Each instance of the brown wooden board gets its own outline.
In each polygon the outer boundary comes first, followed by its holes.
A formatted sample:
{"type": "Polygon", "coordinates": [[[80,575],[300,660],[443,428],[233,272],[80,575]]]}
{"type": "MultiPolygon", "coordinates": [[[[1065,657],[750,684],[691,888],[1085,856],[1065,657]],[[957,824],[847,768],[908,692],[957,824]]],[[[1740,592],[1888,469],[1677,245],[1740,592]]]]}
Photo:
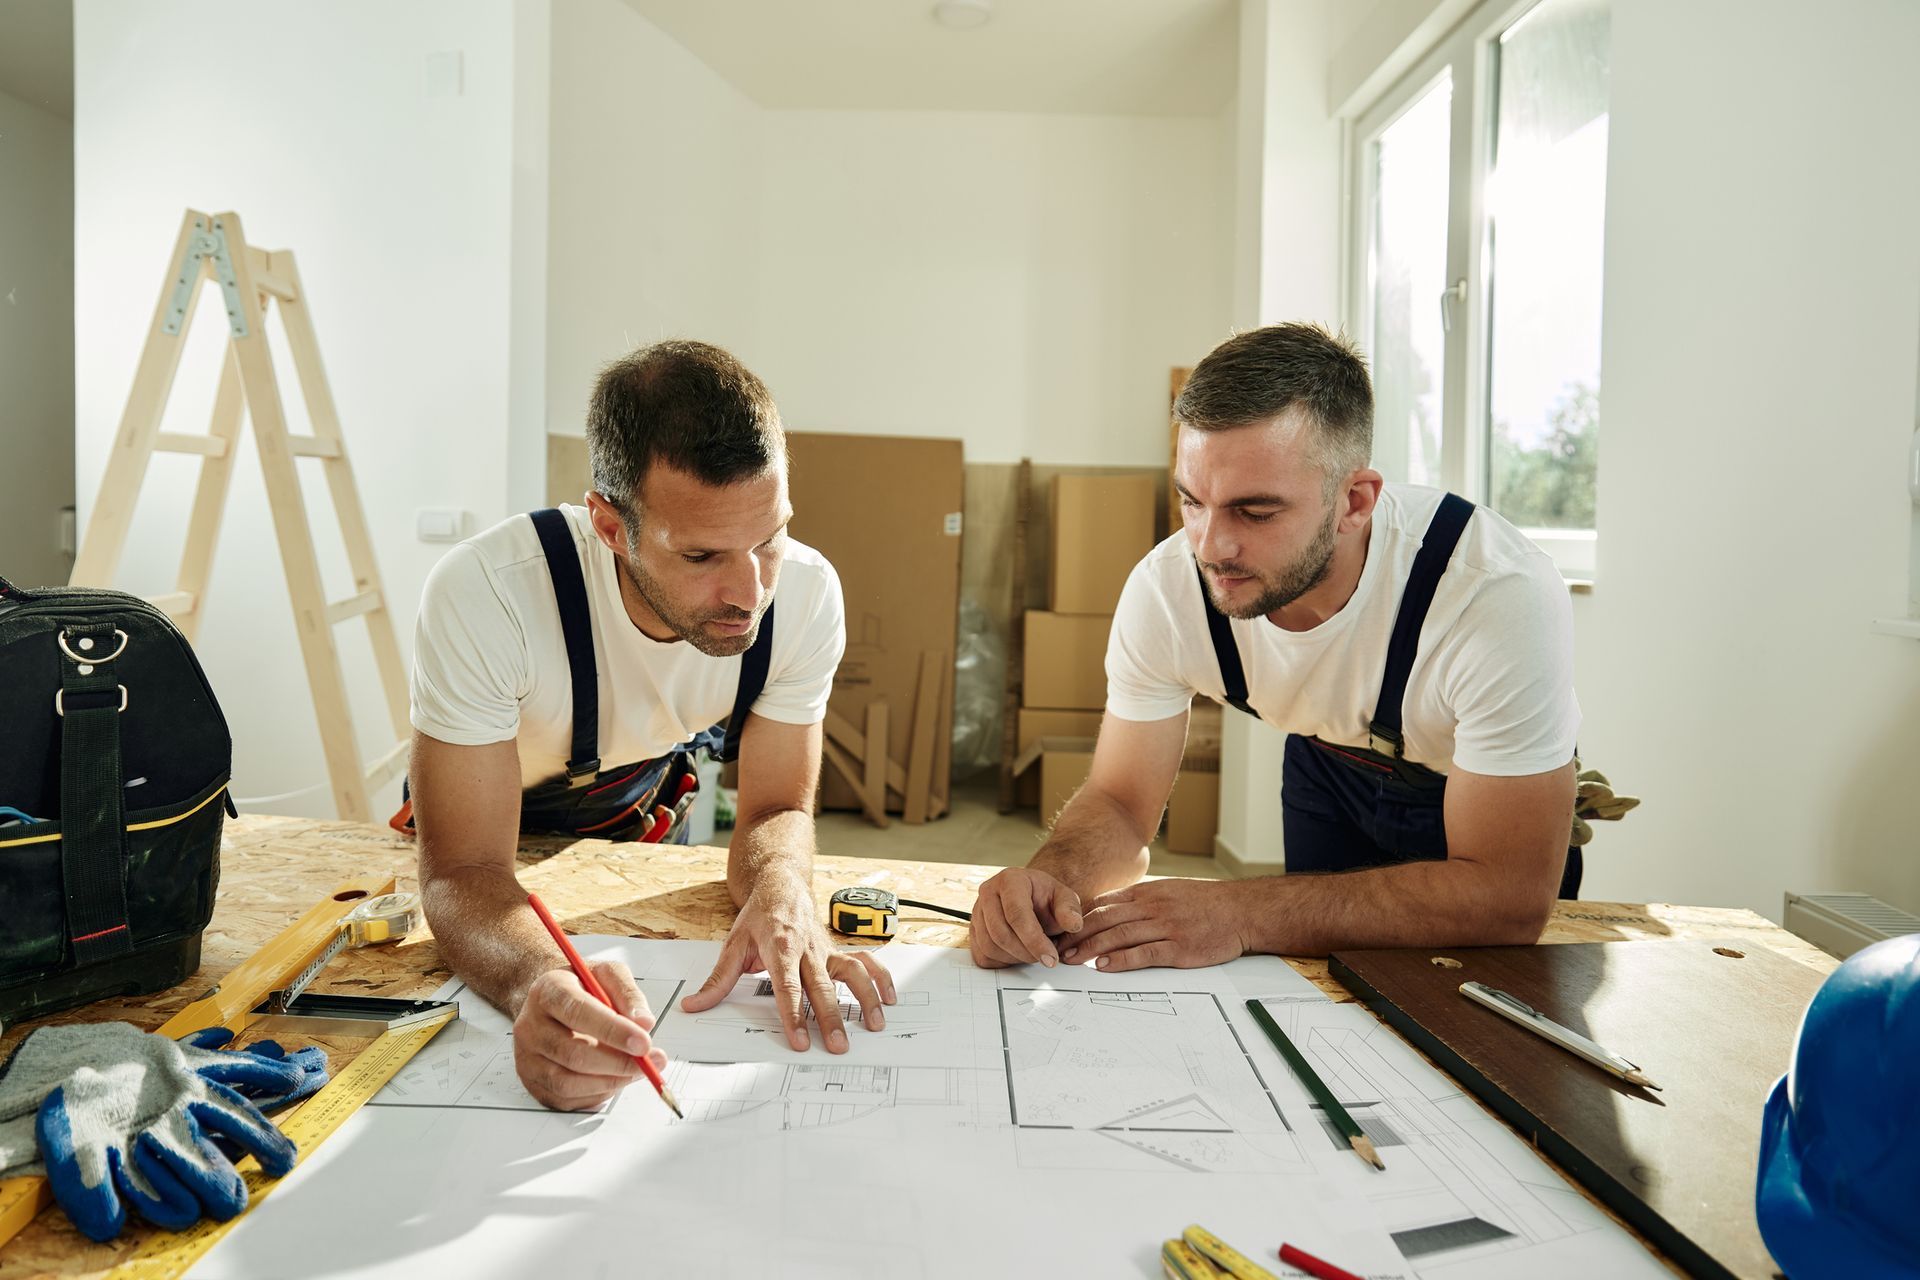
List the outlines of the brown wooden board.
{"type": "Polygon", "coordinates": [[[1517,947],[1337,952],[1330,973],[1367,1005],[1695,1277],[1773,1280],[1778,1271],[1759,1235],[1753,1208],[1760,1124],[1765,1096],[1787,1067],[1799,1022],[1824,975],[1762,947],[1672,941],[1517,947]],[[1462,996],[1458,987],[1475,980],[1520,998],[1540,1012],[1636,1063],[1664,1091],[1650,1092],[1624,1082],[1462,996]],[[1436,956],[1460,962],[1457,968],[1435,964],[1436,956]]]}

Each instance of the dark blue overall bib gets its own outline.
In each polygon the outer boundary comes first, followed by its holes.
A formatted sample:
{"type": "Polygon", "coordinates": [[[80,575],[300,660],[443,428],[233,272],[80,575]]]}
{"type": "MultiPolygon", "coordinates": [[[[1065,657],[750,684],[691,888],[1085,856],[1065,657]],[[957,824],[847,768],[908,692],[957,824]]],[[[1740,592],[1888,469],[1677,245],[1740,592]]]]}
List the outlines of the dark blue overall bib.
{"type": "MultiPolygon", "coordinates": [[[[1348,871],[1412,861],[1445,859],[1448,852],[1443,809],[1447,776],[1403,758],[1402,704],[1422,627],[1439,582],[1474,509],[1467,500],[1448,493],[1441,502],[1414,561],[1391,633],[1379,699],[1371,722],[1369,747],[1338,746],[1307,735],[1289,734],[1285,749],[1282,784],[1285,861],[1288,872],[1348,871]]],[[[1228,704],[1259,718],[1249,701],[1244,671],[1228,619],[1215,608],[1201,572],[1201,594],[1228,704]]],[[[1583,867],[1580,848],[1570,846],[1558,895],[1563,898],[1577,897],[1583,867]]]]}
{"type": "MultiPolygon", "coordinates": [[[[696,751],[703,749],[722,762],[735,760],[746,716],[766,685],[770,662],[775,609],[769,602],[754,642],[743,656],[733,707],[726,724],[710,727],[659,758],[602,770],[599,755],[597,664],[593,652],[590,605],[572,531],[563,513],[551,508],[529,513],[542,547],[554,589],[569,664],[572,704],[571,742],[565,777],[523,791],[520,828],[523,833],[586,836],[605,839],[685,842],[686,815],[698,786],[696,751]]],[[[403,832],[412,832],[411,803],[403,785],[403,806],[390,824],[403,832]]]]}

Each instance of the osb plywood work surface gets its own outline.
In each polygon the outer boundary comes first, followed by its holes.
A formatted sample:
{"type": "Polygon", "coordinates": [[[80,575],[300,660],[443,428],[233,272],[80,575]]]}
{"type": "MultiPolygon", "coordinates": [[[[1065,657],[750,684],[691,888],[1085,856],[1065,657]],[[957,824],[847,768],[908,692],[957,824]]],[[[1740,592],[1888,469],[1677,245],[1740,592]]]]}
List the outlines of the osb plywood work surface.
{"type": "MultiPolygon", "coordinates": [[[[374,873],[393,874],[402,890],[416,888],[414,845],[381,826],[247,814],[225,826],[221,880],[214,918],[204,937],[202,966],[194,977],[174,990],[136,999],[103,1001],[60,1016],[65,1021],[121,1020],[153,1028],[207,990],[345,878],[374,873]]],[[[520,854],[519,878],[543,898],[570,932],[707,940],[724,936],[735,914],[725,885],[726,849],[528,839],[520,854]]],[[[1736,946],[1767,946],[1826,973],[1836,962],[1751,912],[1730,909],[1576,902],[1559,904],[1543,942],[1584,942],[1688,938],[1736,946]]],[[[814,889],[823,918],[831,891],[855,884],[883,886],[904,896],[970,909],[978,885],[1000,868],[820,856],[814,889]]],[[[313,985],[313,991],[411,997],[429,994],[450,977],[424,927],[402,943],[344,952],[313,985]]],[[[51,1210],[0,1250],[0,1278],[101,1276],[134,1248],[138,1228],[113,1246],[97,1246],[77,1234],[60,1213],[51,1210]]],[[[967,925],[908,907],[902,911],[901,940],[959,947],[967,945],[967,925]]],[[[1352,999],[1320,960],[1300,959],[1291,963],[1335,999],[1352,999]]],[[[346,1039],[322,1039],[337,1072],[366,1042],[346,1039]]],[[[37,1023],[26,1023],[0,1036],[0,1055],[7,1054],[37,1023]]]]}
{"type": "Polygon", "coordinates": [[[1777,1270],[1760,1236],[1753,1209],[1761,1117],[1767,1093],[1788,1066],[1802,1013],[1826,975],[1760,946],[1693,941],[1447,949],[1442,967],[1424,950],[1336,952],[1331,971],[1373,1010],[1694,1276],[1770,1280],[1777,1270]],[[1460,994],[1459,985],[1470,980],[1511,994],[1548,1017],[1637,1064],[1660,1091],[1630,1085],[1460,994]]]}

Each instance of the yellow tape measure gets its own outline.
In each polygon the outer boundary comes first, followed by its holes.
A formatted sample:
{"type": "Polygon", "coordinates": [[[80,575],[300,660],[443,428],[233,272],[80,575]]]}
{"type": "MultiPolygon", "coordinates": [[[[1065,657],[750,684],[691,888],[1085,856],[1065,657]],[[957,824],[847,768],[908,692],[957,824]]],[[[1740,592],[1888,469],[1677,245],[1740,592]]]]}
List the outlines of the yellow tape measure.
{"type": "MultiPolygon", "coordinates": [[[[459,1015],[454,1008],[433,1019],[381,1035],[315,1095],[286,1116],[276,1117],[277,1126],[298,1148],[302,1162],[393,1077],[435,1035],[459,1015]]],[[[142,1241],[130,1257],[108,1274],[119,1280],[161,1280],[182,1275],[247,1215],[221,1223],[206,1218],[179,1233],[155,1231],[142,1241]]],[[[248,1212],[266,1198],[281,1180],[268,1177],[250,1155],[237,1166],[248,1187],[248,1212]]]]}

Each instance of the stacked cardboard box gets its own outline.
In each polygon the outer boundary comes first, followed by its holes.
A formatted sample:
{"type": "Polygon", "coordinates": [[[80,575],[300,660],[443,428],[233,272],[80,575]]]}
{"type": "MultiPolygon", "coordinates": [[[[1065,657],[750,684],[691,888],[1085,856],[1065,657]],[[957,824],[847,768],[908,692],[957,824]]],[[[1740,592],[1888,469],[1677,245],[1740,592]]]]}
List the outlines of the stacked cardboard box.
{"type": "Polygon", "coordinates": [[[1060,475],[1053,478],[1048,610],[1029,610],[1025,616],[1022,706],[1017,733],[1022,756],[1040,739],[1062,738],[1061,748],[1044,751],[1039,766],[1021,778],[1021,802],[1041,804],[1042,817],[1049,820],[1086,778],[1091,758],[1090,741],[1097,733],[1106,690],[1104,661],[1113,614],[1129,573],[1154,545],[1157,484],[1150,473],[1102,476],[1060,475]]]}
{"type": "Polygon", "coordinates": [[[1222,706],[1206,698],[1198,696],[1191,706],[1185,752],[1166,813],[1164,843],[1171,852],[1211,856],[1218,823],[1220,745],[1222,726],[1222,706]]]}

